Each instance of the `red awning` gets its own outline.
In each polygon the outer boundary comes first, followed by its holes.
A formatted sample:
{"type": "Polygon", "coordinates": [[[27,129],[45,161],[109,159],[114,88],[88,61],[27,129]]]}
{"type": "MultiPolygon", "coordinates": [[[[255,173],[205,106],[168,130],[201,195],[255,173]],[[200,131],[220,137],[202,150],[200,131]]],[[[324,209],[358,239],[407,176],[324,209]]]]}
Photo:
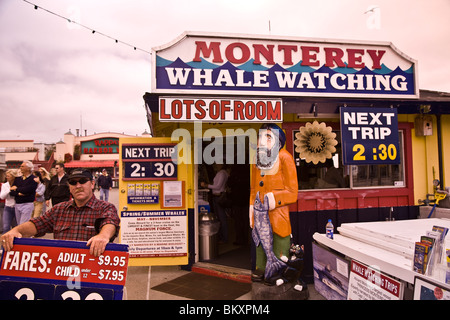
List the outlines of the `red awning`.
{"type": "Polygon", "coordinates": [[[79,160],[79,161],[75,160],[75,161],[68,162],[63,165],[67,168],[99,168],[110,167],[114,167],[114,164],[115,160],[95,160],[83,161],[79,160]]]}

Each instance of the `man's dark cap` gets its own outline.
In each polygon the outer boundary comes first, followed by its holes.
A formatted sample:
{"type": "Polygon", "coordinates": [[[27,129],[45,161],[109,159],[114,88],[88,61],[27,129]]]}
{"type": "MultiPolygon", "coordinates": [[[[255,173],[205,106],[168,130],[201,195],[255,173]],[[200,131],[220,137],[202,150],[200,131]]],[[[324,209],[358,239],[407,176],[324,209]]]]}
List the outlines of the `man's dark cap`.
{"type": "Polygon", "coordinates": [[[91,180],[93,179],[92,172],[91,174],[90,170],[84,169],[76,169],[72,171],[68,178],[68,179],[79,178],[88,178],[91,180]]]}

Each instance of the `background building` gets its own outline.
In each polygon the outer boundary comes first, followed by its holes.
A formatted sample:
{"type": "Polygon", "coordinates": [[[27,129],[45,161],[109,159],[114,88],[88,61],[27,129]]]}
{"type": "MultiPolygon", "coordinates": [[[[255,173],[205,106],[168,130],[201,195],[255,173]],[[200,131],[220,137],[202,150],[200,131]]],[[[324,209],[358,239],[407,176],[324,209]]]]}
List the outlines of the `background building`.
{"type": "MultiPolygon", "coordinates": [[[[55,154],[55,162],[64,162],[67,171],[77,168],[87,168],[91,169],[94,175],[100,173],[102,169],[106,169],[113,179],[113,185],[117,186],[119,151],[119,139],[125,137],[132,137],[134,136],[110,132],[87,135],[86,132],[84,136],[79,135],[79,129],[76,135],[69,130],[64,136],[62,140],[56,143],[55,154]]],[[[141,136],[149,135],[146,131],[141,136]]]]}
{"type": "MultiPolygon", "coordinates": [[[[120,137],[132,137],[134,136],[111,132],[88,135],[86,130],[84,136],[79,134],[79,128],[74,135],[70,130],[64,134],[63,139],[55,144],[43,143],[35,143],[34,140],[0,140],[0,180],[4,181],[4,174],[7,169],[15,168],[19,168],[23,161],[32,161],[36,169],[42,166],[49,171],[53,167],[55,162],[64,162],[68,172],[75,168],[90,168],[94,174],[105,168],[112,177],[115,185],[118,174],[117,169],[117,162],[119,158],[118,143],[120,137]]],[[[150,136],[146,130],[141,136],[150,136]]]]}

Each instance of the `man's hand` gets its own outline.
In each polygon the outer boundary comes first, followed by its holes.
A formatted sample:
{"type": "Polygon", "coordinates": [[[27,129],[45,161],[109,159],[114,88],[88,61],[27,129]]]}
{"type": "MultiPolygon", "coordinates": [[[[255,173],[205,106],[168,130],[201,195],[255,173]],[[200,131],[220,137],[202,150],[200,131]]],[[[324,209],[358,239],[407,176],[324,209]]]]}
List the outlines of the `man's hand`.
{"type": "Polygon", "coordinates": [[[90,254],[96,257],[102,255],[105,250],[106,246],[109,242],[109,238],[104,236],[101,234],[97,234],[88,240],[87,245],[88,246],[90,246],[90,254]]]}
{"type": "Polygon", "coordinates": [[[116,231],[116,227],[111,224],[107,224],[102,227],[102,228],[99,234],[96,235],[89,239],[86,246],[90,246],[90,254],[95,256],[96,257],[102,255],[105,250],[106,246],[114,235],[116,231]]]}
{"type": "Polygon", "coordinates": [[[5,251],[10,251],[11,249],[12,251],[14,238],[21,238],[22,236],[23,235],[19,232],[18,232],[16,228],[13,228],[13,229],[1,236],[1,243],[5,251]]]}
{"type": "Polygon", "coordinates": [[[17,226],[8,232],[1,236],[1,244],[5,250],[6,251],[10,251],[11,249],[12,251],[14,238],[20,238],[25,237],[25,238],[34,236],[37,232],[37,230],[33,222],[28,221],[18,226],[17,226]]]}

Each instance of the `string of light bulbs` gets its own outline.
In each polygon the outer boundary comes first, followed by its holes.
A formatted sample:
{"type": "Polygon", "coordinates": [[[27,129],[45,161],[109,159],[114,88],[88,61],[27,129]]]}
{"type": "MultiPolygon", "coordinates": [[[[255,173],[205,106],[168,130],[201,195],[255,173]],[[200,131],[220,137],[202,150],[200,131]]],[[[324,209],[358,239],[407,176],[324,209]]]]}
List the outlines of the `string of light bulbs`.
{"type": "Polygon", "coordinates": [[[97,34],[104,37],[108,38],[112,40],[116,43],[119,43],[127,46],[133,48],[136,52],[136,50],[144,52],[151,55],[151,52],[128,43],[120,40],[116,38],[94,29],[80,23],[64,16],[54,12],[41,6],[39,6],[27,0],[22,0],[25,2],[33,6],[35,10],[41,9],[42,10],[57,17],[65,20],[68,22],[76,25],[91,32],[93,34],[97,34]]]}

